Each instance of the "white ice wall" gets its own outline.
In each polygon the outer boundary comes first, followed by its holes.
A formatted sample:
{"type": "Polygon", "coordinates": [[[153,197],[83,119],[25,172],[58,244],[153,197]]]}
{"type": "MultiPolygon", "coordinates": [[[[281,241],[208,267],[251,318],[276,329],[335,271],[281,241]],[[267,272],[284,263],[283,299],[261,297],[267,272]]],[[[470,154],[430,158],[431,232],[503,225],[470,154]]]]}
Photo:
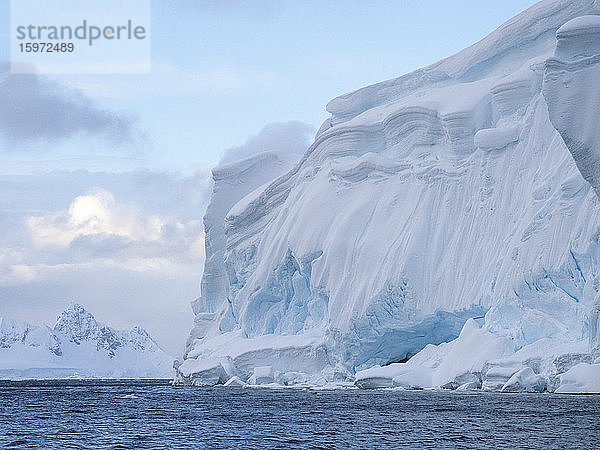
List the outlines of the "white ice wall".
{"type": "MultiPolygon", "coordinates": [[[[333,118],[324,124],[311,147],[295,167],[258,190],[265,178],[240,177],[240,191],[254,192],[236,205],[221,201],[216,193],[206,219],[208,232],[224,223],[217,247],[207,247],[208,267],[220,266],[218,282],[213,279],[215,270],[205,271],[202,296],[212,300],[197,303],[197,323],[202,322],[202,333],[193,333],[189,343],[190,359],[216,356],[229,368],[243,347],[260,341],[267,351],[276,351],[278,336],[296,337],[299,348],[327,348],[328,365],[353,370],[404,359],[431,343],[436,344],[456,338],[468,317],[486,317],[486,331],[507,341],[514,351],[546,338],[567,342],[588,338],[588,318],[594,299],[590,286],[597,273],[599,213],[598,200],[586,182],[548,112],[549,69],[556,44],[556,29],[581,14],[600,14],[600,2],[590,0],[568,1],[542,1],[463,52],[416,72],[339,97],[327,106],[333,118]],[[316,347],[304,346],[305,336],[318,337],[316,347]]],[[[572,95],[588,95],[585,89],[572,95]]]]}

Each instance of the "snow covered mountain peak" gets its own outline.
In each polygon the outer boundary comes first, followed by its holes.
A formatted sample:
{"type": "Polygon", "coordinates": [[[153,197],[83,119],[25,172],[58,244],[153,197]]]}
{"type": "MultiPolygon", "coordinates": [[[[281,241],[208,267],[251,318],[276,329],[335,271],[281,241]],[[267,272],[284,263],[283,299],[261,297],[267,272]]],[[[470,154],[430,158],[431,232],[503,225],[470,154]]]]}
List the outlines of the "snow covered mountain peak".
{"type": "Polygon", "coordinates": [[[92,314],[85,310],[83,306],[73,302],[67,309],[58,316],[57,321],[54,327],[54,331],[62,334],[72,342],[79,344],[83,341],[94,340],[98,339],[101,333],[101,325],[97,322],[92,314]]]}
{"type": "Polygon", "coordinates": [[[54,327],[32,325],[26,322],[0,317],[0,377],[37,377],[44,378],[72,376],[89,377],[167,377],[171,374],[173,358],[166,354],[144,329],[135,326],[129,331],[119,331],[99,322],[81,304],[73,303],[59,315],[54,327]]]}
{"type": "Polygon", "coordinates": [[[0,317],[0,348],[10,348],[16,344],[23,344],[30,347],[40,347],[46,349],[53,354],[57,356],[62,356],[62,350],[60,342],[51,329],[47,325],[35,326],[23,321],[0,317]]]}
{"type": "MultiPolygon", "coordinates": [[[[114,357],[117,349],[127,343],[126,333],[122,332],[118,332],[107,326],[97,322],[92,314],[85,310],[83,306],[73,302],[64,312],[60,314],[54,327],[55,332],[65,337],[70,341],[78,345],[84,342],[94,342],[98,351],[104,350],[110,358],[114,357]]],[[[151,340],[151,338],[145,333],[145,340],[151,340]]]]}

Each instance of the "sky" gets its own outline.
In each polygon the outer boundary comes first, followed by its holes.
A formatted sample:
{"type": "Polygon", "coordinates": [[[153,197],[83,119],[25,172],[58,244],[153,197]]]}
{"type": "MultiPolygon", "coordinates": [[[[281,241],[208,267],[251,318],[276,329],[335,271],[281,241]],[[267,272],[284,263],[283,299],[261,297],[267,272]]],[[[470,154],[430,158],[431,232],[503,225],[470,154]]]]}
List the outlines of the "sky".
{"type": "Polygon", "coordinates": [[[529,0],[484,1],[478,0],[327,0],[152,0],[151,67],[150,74],[18,75],[8,74],[10,17],[8,0],[0,0],[0,315],[52,325],[58,313],[74,300],[84,305],[101,320],[117,328],[144,327],[167,351],[179,356],[193,321],[189,302],[200,295],[199,284],[204,258],[202,217],[211,192],[210,170],[223,158],[230,160],[266,149],[296,150],[308,146],[320,124],[329,116],[324,107],[331,98],[379,81],[393,78],[442,59],[478,41],[508,19],[536,2],[529,0]]]}

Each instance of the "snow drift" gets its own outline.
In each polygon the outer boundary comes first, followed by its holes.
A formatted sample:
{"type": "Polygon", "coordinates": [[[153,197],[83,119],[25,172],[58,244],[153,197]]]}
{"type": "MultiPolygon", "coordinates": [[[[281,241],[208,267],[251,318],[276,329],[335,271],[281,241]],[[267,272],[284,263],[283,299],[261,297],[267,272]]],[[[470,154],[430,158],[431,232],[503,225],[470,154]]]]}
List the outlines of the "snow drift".
{"type": "Polygon", "coordinates": [[[119,331],[100,323],[80,305],[74,304],[60,314],[54,327],[32,325],[26,322],[0,317],[0,378],[63,378],[67,377],[90,378],[108,377],[115,378],[156,378],[173,376],[172,360],[145,331],[137,326],[128,331],[119,331]]]}
{"type": "Polygon", "coordinates": [[[355,380],[358,387],[437,387],[515,391],[568,390],[567,386],[579,386],[573,378],[596,369],[573,369],[596,361],[600,304],[596,301],[600,221],[596,164],[600,161],[597,121],[600,110],[597,66],[599,1],[546,0],[525,11],[476,44],[450,58],[396,79],[370,86],[332,100],[327,107],[332,116],[322,125],[312,145],[297,164],[262,155],[214,171],[215,191],[205,219],[207,230],[207,261],[202,286],[202,297],[193,304],[196,319],[178,375],[180,383],[219,384],[234,376],[242,382],[264,379],[283,384],[322,384],[355,380]]]}

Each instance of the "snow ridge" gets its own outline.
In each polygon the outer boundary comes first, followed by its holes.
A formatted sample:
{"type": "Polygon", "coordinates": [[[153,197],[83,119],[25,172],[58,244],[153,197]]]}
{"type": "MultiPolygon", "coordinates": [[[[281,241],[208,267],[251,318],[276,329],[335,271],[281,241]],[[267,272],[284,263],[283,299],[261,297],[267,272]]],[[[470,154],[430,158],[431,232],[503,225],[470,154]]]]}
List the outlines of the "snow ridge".
{"type": "Polygon", "coordinates": [[[80,304],[74,303],[60,314],[54,327],[32,325],[26,322],[0,317],[0,378],[48,378],[77,376],[82,377],[169,377],[172,372],[172,360],[142,328],[135,327],[128,331],[119,331],[100,323],[80,304]]]}

